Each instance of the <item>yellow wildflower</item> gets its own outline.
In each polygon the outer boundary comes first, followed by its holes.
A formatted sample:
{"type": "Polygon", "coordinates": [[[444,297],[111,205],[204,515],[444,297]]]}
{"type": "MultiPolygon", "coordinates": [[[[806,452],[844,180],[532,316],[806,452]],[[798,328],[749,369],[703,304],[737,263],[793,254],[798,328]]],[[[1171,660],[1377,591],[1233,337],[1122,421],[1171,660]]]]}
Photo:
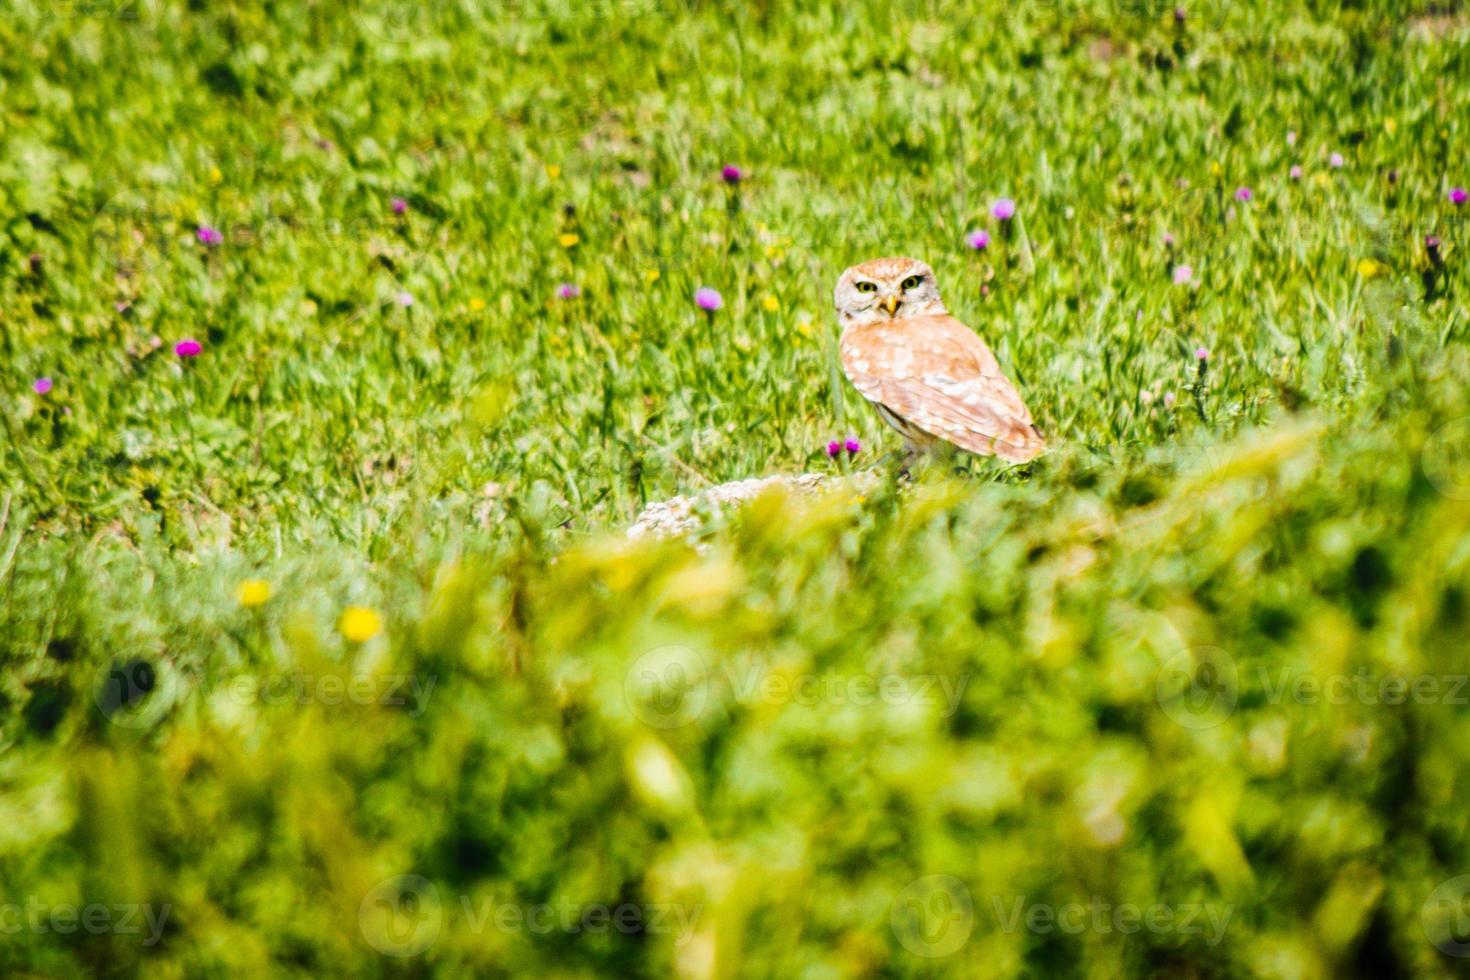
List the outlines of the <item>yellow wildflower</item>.
{"type": "Polygon", "coordinates": [[[484,310],[486,306],[486,302],[481,297],[474,297],[469,300],[468,305],[469,309],[473,312],[478,312],[484,310]]]}
{"type": "Polygon", "coordinates": [[[764,309],[769,312],[775,312],[779,310],[780,305],[778,299],[771,295],[767,295],[762,299],[761,304],[764,309]]]}
{"type": "Polygon", "coordinates": [[[210,184],[218,184],[222,181],[223,177],[222,173],[218,167],[211,167],[208,173],[208,180],[210,184]]]}
{"type": "Polygon", "coordinates": [[[563,233],[559,238],[559,242],[563,248],[570,248],[578,244],[580,240],[579,236],[574,233],[563,233]]]}
{"type": "Polygon", "coordinates": [[[645,283],[651,284],[658,280],[661,274],[659,269],[647,269],[644,274],[645,283]]]}
{"type": "Polygon", "coordinates": [[[382,619],[378,612],[370,608],[362,606],[348,606],[340,616],[337,626],[339,633],[348,640],[355,643],[365,643],[377,635],[382,630],[382,619]]]}
{"type": "Polygon", "coordinates": [[[1388,267],[1383,263],[1377,260],[1370,258],[1364,258],[1357,263],[1356,268],[1359,275],[1367,279],[1371,279],[1384,274],[1389,271],[1388,267]]]}
{"type": "Polygon", "coordinates": [[[560,175],[561,169],[558,165],[552,164],[545,165],[545,171],[549,179],[555,181],[560,175]]]}
{"type": "Polygon", "coordinates": [[[235,596],[239,604],[243,607],[249,609],[257,608],[269,600],[272,594],[271,586],[267,581],[260,579],[248,579],[239,583],[235,592],[235,596]]]}

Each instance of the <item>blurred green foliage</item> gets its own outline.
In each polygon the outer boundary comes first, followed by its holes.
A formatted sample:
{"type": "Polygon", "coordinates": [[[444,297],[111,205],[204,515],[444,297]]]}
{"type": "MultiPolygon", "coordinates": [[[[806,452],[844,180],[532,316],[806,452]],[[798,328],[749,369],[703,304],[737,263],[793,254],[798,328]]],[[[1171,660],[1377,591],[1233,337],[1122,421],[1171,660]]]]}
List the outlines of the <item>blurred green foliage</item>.
{"type": "Polygon", "coordinates": [[[1357,4],[1111,3],[676,4],[650,0],[279,3],[0,0],[0,400],[0,970],[17,975],[121,975],[1242,976],[1455,975],[1470,952],[1466,656],[1470,627],[1470,360],[1465,349],[1464,207],[1470,20],[1458,5],[1357,4]],[[951,308],[994,346],[1055,446],[1030,469],[933,466],[904,488],[836,483],[813,501],[769,495],[679,541],[627,541],[621,531],[646,501],[749,475],[827,469],[826,440],[858,434],[871,467],[896,440],[834,381],[829,287],[848,263],[897,252],[931,261],[951,308]],[[725,308],[706,318],[691,301],[701,284],[721,290],[725,308]],[[999,195],[1019,203],[1009,235],[988,214],[999,195]]]}

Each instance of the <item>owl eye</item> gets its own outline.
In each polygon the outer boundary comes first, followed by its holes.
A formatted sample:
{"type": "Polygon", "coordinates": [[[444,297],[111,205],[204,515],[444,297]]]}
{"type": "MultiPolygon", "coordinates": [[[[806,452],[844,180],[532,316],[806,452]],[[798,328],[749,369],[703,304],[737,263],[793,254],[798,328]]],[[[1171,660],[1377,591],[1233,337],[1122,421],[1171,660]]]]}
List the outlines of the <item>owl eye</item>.
{"type": "Polygon", "coordinates": [[[918,287],[923,282],[923,277],[919,275],[915,275],[907,278],[901,283],[901,287],[905,290],[910,290],[918,287]]]}
{"type": "Polygon", "coordinates": [[[856,284],[857,291],[864,293],[869,293],[876,292],[877,288],[876,284],[868,281],[861,281],[856,284]]]}

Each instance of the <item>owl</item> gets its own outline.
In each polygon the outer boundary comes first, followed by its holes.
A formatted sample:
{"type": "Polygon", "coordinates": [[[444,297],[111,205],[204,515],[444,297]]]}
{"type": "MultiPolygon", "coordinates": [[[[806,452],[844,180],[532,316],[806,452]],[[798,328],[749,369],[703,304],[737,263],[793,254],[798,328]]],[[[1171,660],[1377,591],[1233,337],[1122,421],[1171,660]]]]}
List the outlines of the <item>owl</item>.
{"type": "Polygon", "coordinates": [[[835,307],[843,329],[839,349],[845,372],[856,388],[903,437],[910,456],[946,441],[968,451],[1019,463],[1034,459],[1046,445],[1021,397],[1002,372],[996,358],[979,336],[949,314],[941,299],[933,271],[927,264],[908,257],[873,259],[843,271],[834,290],[835,307]]]}

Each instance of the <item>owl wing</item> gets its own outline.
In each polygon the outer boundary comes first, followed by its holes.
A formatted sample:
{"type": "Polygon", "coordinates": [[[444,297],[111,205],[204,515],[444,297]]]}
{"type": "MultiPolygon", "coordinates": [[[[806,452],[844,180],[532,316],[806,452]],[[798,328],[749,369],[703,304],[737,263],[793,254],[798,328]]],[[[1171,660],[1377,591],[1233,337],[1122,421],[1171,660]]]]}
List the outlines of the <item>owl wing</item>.
{"type": "Polygon", "coordinates": [[[1021,397],[1002,372],[992,352],[974,332],[948,314],[866,324],[849,330],[841,340],[841,357],[846,374],[863,396],[922,430],[977,454],[995,455],[1012,462],[1026,462],[1045,450],[1045,443],[1021,397]]]}

